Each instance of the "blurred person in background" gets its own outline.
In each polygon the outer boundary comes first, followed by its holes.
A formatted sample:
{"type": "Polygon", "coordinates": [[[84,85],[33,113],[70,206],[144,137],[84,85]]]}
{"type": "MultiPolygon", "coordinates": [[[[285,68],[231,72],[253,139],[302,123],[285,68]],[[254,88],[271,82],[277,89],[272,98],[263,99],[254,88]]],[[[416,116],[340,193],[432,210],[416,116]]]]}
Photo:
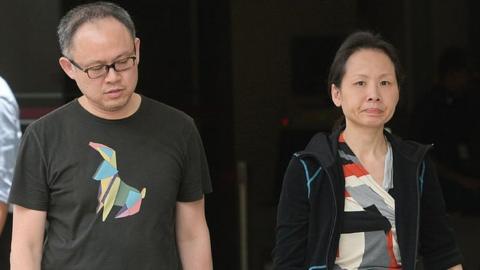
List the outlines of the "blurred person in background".
{"type": "Polygon", "coordinates": [[[443,51],[438,62],[438,79],[433,89],[425,94],[417,104],[413,114],[412,125],[412,137],[423,143],[429,142],[434,144],[432,153],[436,163],[448,211],[469,215],[480,215],[480,171],[478,167],[480,163],[480,121],[478,121],[478,109],[480,105],[480,93],[479,85],[474,72],[470,69],[469,58],[465,50],[457,47],[450,47],[443,51]]]}

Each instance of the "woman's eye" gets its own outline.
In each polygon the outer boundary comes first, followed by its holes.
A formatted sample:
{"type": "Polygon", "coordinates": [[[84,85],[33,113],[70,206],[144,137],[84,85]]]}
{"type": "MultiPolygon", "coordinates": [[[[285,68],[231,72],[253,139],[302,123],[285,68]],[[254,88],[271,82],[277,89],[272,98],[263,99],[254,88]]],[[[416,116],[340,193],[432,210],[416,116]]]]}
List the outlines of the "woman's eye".
{"type": "Polygon", "coordinates": [[[358,81],[354,83],[355,85],[360,86],[364,86],[367,84],[363,81],[358,81]]]}
{"type": "Polygon", "coordinates": [[[385,86],[390,85],[390,82],[388,81],[382,81],[381,80],[380,85],[385,86]]]}

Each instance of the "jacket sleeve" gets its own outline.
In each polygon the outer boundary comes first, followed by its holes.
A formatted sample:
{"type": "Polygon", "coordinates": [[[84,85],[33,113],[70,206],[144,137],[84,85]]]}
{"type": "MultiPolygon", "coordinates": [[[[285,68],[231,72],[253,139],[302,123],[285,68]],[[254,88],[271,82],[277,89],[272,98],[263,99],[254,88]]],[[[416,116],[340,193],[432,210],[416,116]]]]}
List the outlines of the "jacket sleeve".
{"type": "Polygon", "coordinates": [[[310,209],[307,193],[306,176],[305,171],[297,157],[293,157],[290,162],[285,173],[278,207],[276,233],[276,243],[273,252],[274,269],[279,270],[287,270],[305,269],[305,262],[307,242],[309,209],[310,209]]]}
{"type": "Polygon", "coordinates": [[[436,170],[432,162],[427,157],[426,163],[422,196],[421,203],[420,234],[420,247],[419,252],[423,257],[425,269],[445,269],[462,263],[462,257],[456,243],[453,231],[448,224],[447,219],[445,205],[436,170]]]}

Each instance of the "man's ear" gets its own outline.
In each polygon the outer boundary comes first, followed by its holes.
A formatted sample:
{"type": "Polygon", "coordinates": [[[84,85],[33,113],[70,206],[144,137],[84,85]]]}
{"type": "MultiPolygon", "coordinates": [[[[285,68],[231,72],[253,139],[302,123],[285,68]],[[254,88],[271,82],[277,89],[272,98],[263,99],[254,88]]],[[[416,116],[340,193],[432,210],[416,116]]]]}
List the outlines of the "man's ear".
{"type": "Polygon", "coordinates": [[[75,80],[75,77],[76,73],[75,73],[73,64],[67,58],[62,56],[62,57],[59,58],[59,63],[62,69],[66,74],[69,77],[74,80],[75,80]]]}
{"type": "Polygon", "coordinates": [[[342,98],[341,95],[340,90],[335,84],[331,84],[331,98],[333,102],[337,107],[341,107],[342,102],[342,98]]]}
{"type": "Polygon", "coordinates": [[[140,61],[140,40],[139,38],[135,38],[135,42],[134,40],[135,46],[136,60],[136,64],[138,65],[140,61]]]}

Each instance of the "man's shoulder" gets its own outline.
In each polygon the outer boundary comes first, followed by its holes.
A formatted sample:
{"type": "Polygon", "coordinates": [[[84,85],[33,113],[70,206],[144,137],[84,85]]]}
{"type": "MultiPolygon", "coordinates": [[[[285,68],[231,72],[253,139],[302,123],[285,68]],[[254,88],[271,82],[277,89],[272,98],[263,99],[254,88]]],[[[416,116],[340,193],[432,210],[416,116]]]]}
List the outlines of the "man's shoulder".
{"type": "Polygon", "coordinates": [[[178,109],[159,101],[143,96],[142,97],[142,102],[144,103],[146,111],[153,116],[168,119],[173,122],[184,122],[193,123],[193,118],[186,113],[178,109]]]}
{"type": "Polygon", "coordinates": [[[75,111],[77,106],[78,106],[78,102],[74,100],[63,105],[44,115],[32,122],[29,126],[30,129],[34,128],[38,128],[46,126],[55,125],[61,124],[62,121],[71,121],[73,116],[75,115],[75,111]]]}

